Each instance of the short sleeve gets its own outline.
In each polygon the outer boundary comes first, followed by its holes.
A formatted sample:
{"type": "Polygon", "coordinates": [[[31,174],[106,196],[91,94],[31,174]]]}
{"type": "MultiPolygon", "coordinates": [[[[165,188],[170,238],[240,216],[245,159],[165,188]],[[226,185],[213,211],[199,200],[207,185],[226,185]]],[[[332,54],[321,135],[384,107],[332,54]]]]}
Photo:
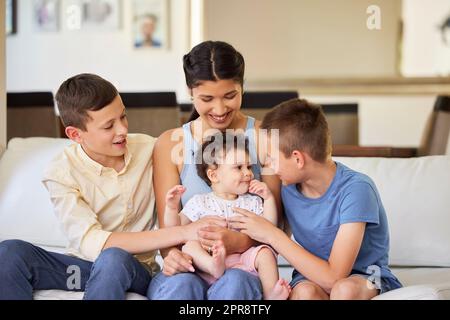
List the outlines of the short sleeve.
{"type": "Polygon", "coordinates": [[[258,215],[263,215],[264,209],[264,207],[262,199],[259,197],[254,197],[256,198],[255,203],[255,208],[253,212],[254,212],[258,215]]]}
{"type": "Polygon", "coordinates": [[[200,199],[198,195],[196,195],[189,199],[188,201],[184,206],[180,213],[181,213],[187,217],[187,218],[193,222],[194,222],[200,219],[200,211],[199,209],[201,205],[200,203],[200,199]]]}
{"type": "Polygon", "coordinates": [[[359,182],[351,185],[345,190],[345,194],[340,205],[340,223],[342,224],[356,222],[364,222],[368,223],[379,224],[379,218],[380,206],[377,193],[373,186],[366,182],[359,182]]]}

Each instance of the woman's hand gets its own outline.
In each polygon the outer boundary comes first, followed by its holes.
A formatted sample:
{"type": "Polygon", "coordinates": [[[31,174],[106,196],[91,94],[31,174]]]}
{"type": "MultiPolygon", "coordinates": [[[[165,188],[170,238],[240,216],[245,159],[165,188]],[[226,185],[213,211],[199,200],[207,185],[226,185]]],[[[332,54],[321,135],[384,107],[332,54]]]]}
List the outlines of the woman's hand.
{"type": "Polygon", "coordinates": [[[267,184],[261,181],[255,179],[250,182],[249,191],[249,192],[257,195],[261,197],[262,199],[267,200],[272,199],[273,195],[271,191],[268,187],[267,184]]]}
{"type": "Polygon", "coordinates": [[[198,239],[203,248],[208,252],[213,246],[223,244],[225,247],[228,253],[230,248],[229,246],[232,235],[230,234],[234,231],[229,230],[226,226],[220,226],[214,225],[212,226],[208,226],[201,228],[198,232],[198,239]]]}
{"type": "Polygon", "coordinates": [[[185,238],[186,242],[190,240],[200,240],[198,234],[200,230],[208,227],[213,228],[221,228],[226,229],[227,225],[227,223],[225,219],[217,216],[208,216],[188,224],[184,226],[187,231],[187,234],[185,238]]]}
{"type": "Polygon", "coordinates": [[[237,253],[241,253],[245,251],[252,246],[256,245],[256,242],[247,235],[238,231],[232,230],[228,228],[221,227],[215,226],[210,226],[201,229],[198,234],[200,243],[204,249],[208,251],[210,247],[213,247],[222,243],[225,247],[227,254],[237,253]]]}
{"type": "Polygon", "coordinates": [[[273,232],[282,231],[276,227],[269,221],[263,217],[255,214],[249,211],[239,208],[233,208],[233,211],[239,214],[228,219],[229,226],[238,230],[253,239],[260,242],[269,244],[272,239],[273,232]]]}
{"type": "Polygon", "coordinates": [[[174,275],[178,273],[191,272],[196,272],[192,264],[192,257],[189,255],[180,251],[178,248],[172,248],[164,259],[163,271],[163,275],[170,276],[174,275]]]}

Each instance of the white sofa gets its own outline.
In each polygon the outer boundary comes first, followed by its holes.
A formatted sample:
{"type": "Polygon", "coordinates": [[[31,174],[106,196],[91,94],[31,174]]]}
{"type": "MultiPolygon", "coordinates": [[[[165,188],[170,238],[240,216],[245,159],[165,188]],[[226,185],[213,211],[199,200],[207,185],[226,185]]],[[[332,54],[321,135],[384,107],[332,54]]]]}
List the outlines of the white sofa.
{"type": "MultiPolygon", "coordinates": [[[[372,177],[378,187],[388,215],[391,237],[390,263],[394,272],[405,286],[377,297],[376,299],[450,299],[450,156],[435,156],[431,157],[404,159],[364,158],[335,158],[354,169],[365,173],[372,177]]],[[[0,160],[0,240],[13,239],[22,239],[56,252],[63,252],[66,244],[66,240],[53,213],[52,206],[47,193],[40,181],[43,170],[47,163],[70,142],[70,140],[47,138],[12,139],[0,160]]],[[[82,293],[49,290],[35,292],[35,299],[82,299],[82,293]]],[[[280,274],[289,280],[292,268],[285,266],[286,262],[280,259],[280,274]]],[[[144,297],[134,294],[129,294],[127,299],[143,299],[144,297]]]]}

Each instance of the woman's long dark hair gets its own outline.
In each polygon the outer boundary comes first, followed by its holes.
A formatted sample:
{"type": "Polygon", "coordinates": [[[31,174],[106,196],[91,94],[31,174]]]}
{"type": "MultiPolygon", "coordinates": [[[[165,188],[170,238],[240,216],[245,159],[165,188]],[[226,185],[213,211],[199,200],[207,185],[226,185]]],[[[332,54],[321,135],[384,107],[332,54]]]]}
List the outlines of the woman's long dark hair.
{"type": "MultiPolygon", "coordinates": [[[[228,43],[219,41],[205,41],[196,46],[187,54],[183,58],[183,65],[187,87],[191,89],[195,88],[203,81],[233,80],[243,86],[244,82],[245,62],[243,56],[228,43]]],[[[188,121],[192,121],[200,117],[194,107],[193,111],[188,121]]]]}

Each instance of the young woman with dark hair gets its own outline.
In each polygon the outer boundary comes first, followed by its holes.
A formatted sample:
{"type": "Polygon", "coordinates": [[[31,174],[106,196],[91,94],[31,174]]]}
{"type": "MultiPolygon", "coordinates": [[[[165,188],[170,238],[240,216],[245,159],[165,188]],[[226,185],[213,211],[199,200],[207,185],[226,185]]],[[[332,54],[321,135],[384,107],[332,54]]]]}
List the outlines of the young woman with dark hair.
{"type": "MultiPolygon", "coordinates": [[[[272,175],[261,175],[264,158],[258,155],[258,135],[260,122],[242,113],[241,109],[244,80],[245,64],[243,56],[228,43],[217,41],[206,41],[196,46],[183,58],[184,72],[195,110],[189,122],[181,127],[167,131],[159,137],[153,153],[155,196],[160,228],[167,227],[164,212],[167,192],[176,185],[183,185],[187,191],[177,194],[181,207],[194,195],[211,191],[210,187],[197,174],[195,162],[197,151],[206,138],[218,131],[233,130],[244,133],[248,137],[251,163],[254,177],[266,183],[275,197],[279,213],[281,213],[280,194],[280,180],[272,175]]],[[[180,248],[174,247],[161,250],[164,261],[164,271],[155,277],[149,289],[151,299],[209,299],[214,300],[239,299],[257,300],[262,298],[260,279],[249,273],[238,269],[228,269],[217,282],[210,286],[196,274],[192,262],[192,257],[180,251],[180,248]]],[[[199,232],[199,240],[206,251],[219,242],[224,243],[227,253],[242,253],[255,244],[253,240],[239,232],[222,227],[211,226],[199,232]]]]}

